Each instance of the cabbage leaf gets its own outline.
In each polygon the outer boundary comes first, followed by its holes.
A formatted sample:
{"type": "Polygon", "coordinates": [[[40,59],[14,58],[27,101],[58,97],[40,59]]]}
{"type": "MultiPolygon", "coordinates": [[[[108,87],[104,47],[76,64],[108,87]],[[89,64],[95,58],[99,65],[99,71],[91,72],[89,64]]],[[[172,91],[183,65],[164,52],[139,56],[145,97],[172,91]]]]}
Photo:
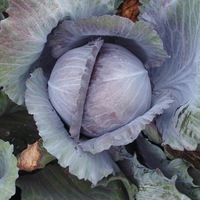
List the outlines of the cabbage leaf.
{"type": "Polygon", "coordinates": [[[60,21],[67,17],[71,19],[83,18],[91,16],[98,16],[107,13],[114,14],[115,10],[114,11],[115,1],[113,0],[105,0],[99,1],[87,0],[83,1],[75,0],[73,2],[68,0],[52,0],[50,4],[48,0],[41,1],[37,0],[32,0],[28,1],[24,0],[10,0],[8,11],[9,17],[1,21],[0,40],[0,86],[4,86],[4,90],[11,100],[18,104],[24,104],[25,81],[29,76],[29,70],[39,58],[47,41],[47,36],[57,25],[60,21]]]}
{"type": "Polygon", "coordinates": [[[150,73],[150,77],[154,85],[154,90],[157,91],[168,90],[172,95],[174,102],[172,106],[167,110],[156,120],[159,131],[162,134],[163,144],[169,144],[172,148],[181,150],[185,149],[190,150],[196,149],[198,143],[200,143],[199,120],[199,108],[200,104],[199,100],[200,90],[199,80],[200,80],[199,73],[200,61],[200,39],[199,35],[200,31],[200,0],[191,0],[183,1],[179,0],[175,1],[155,0],[150,0],[149,4],[145,4],[145,9],[141,18],[145,21],[147,21],[152,24],[162,39],[166,50],[170,57],[164,63],[160,68],[151,69],[150,73]]]}
{"type": "MultiPolygon", "coordinates": [[[[4,19],[5,17],[3,13],[4,11],[5,13],[5,11],[8,7],[8,1],[6,0],[1,0],[0,3],[0,21],[4,19]]],[[[0,30],[1,28],[1,21],[0,23],[0,30]]]]}
{"type": "Polygon", "coordinates": [[[137,191],[137,187],[132,184],[124,177],[120,176],[112,177],[105,179],[95,187],[91,189],[91,183],[88,181],[80,180],[76,177],[72,175],[65,169],[64,169],[58,165],[54,164],[55,165],[49,165],[42,170],[32,175],[26,175],[21,177],[17,180],[17,184],[22,190],[22,200],[55,200],[53,199],[60,200],[66,200],[70,199],[83,200],[100,200],[104,199],[109,200],[119,200],[123,199],[132,200],[133,196],[137,191]]]}
{"type": "MultiPolygon", "coordinates": [[[[140,58],[144,65],[148,68],[159,66],[168,56],[164,50],[162,42],[157,34],[148,23],[143,22],[133,23],[129,20],[118,16],[111,16],[105,15],[98,17],[92,17],[75,21],[66,20],[59,25],[51,37],[50,42],[53,49],[54,57],[58,58],[68,51],[87,42],[87,40],[93,39],[93,35],[97,37],[102,36],[107,41],[106,36],[113,36],[112,38],[115,42],[117,44],[123,45],[133,53],[140,58]],[[125,38],[121,40],[118,38],[125,38]]],[[[86,151],[92,152],[93,154],[101,152],[108,149],[112,146],[118,146],[127,144],[136,139],[141,130],[144,129],[145,125],[151,122],[157,114],[161,114],[163,110],[168,108],[173,101],[167,91],[161,92],[157,98],[153,99],[152,108],[143,116],[139,117],[135,120],[116,130],[107,133],[97,138],[80,142],[80,146],[86,151]]]]}
{"type": "Polygon", "coordinates": [[[168,56],[166,52],[163,48],[163,43],[159,36],[153,28],[147,23],[143,21],[137,23],[133,23],[130,19],[125,18],[114,15],[112,16],[106,15],[98,17],[93,16],[85,19],[75,20],[77,21],[64,20],[56,29],[53,34],[50,38],[50,44],[53,48],[52,53],[57,58],[67,51],[77,46],[81,46],[88,40],[95,37],[100,37],[105,38],[109,41],[109,38],[113,38],[110,41],[116,44],[123,46],[133,53],[137,57],[142,61],[146,68],[154,67],[158,67],[168,56]],[[106,36],[113,36],[107,38],[106,36]]]}
{"type": "MultiPolygon", "coordinates": [[[[11,113],[25,108],[16,106],[12,101],[20,105],[26,103],[29,113],[33,115],[45,148],[58,159],[58,164],[50,165],[30,175],[21,176],[17,181],[17,185],[22,188],[22,199],[105,199],[148,199],[150,195],[152,199],[200,199],[200,172],[185,160],[179,159],[169,160],[161,148],[138,136],[145,127],[145,134],[158,144],[169,145],[174,149],[183,150],[195,150],[200,142],[200,126],[199,122],[200,114],[200,77],[199,73],[200,65],[200,0],[142,0],[141,14],[137,23],[133,23],[128,19],[113,15],[122,0],[76,0],[72,1],[66,0],[28,0],[1,0],[0,5],[0,91],[0,126],[0,160],[0,188],[1,198],[7,200],[15,193],[15,182],[18,176],[18,170],[15,155],[21,151],[29,140],[35,140],[38,136],[31,117],[26,111],[11,113]],[[67,51],[100,37],[106,42],[112,42],[126,48],[139,58],[147,70],[152,84],[152,97],[151,108],[142,116],[128,122],[116,130],[112,130],[96,138],[90,139],[83,137],[77,143],[73,138],[77,138],[81,128],[84,101],[79,100],[85,98],[87,88],[76,100],[76,104],[73,112],[72,129],[63,123],[58,113],[54,109],[57,102],[53,105],[47,88],[48,78],[55,61],[67,51]],[[126,144],[136,150],[138,157],[130,155],[124,158],[120,146],[124,150],[126,144]],[[138,189],[120,174],[120,168],[137,185],[138,189]],[[14,147],[3,140],[13,141],[14,147]],[[6,11],[10,17],[5,18],[6,11]],[[13,114],[3,116],[7,112],[13,114]],[[113,159],[115,152],[117,159],[113,159]],[[91,190],[91,182],[94,188],[91,190]],[[160,137],[159,132],[162,136],[162,142],[160,137]],[[51,52],[53,48],[53,57],[51,52]]],[[[92,76],[92,68],[88,75],[92,76]]]]}
{"type": "Polygon", "coordinates": [[[84,141],[78,144],[86,151],[89,151],[95,154],[103,151],[109,149],[112,145],[115,146],[119,146],[131,143],[132,142],[136,139],[142,130],[145,129],[145,125],[149,124],[154,118],[155,116],[163,113],[163,110],[169,108],[173,101],[171,99],[169,94],[168,93],[164,93],[159,95],[159,99],[157,95],[156,99],[153,98],[152,103],[152,108],[151,108],[143,115],[138,117],[134,120],[119,128],[96,138],[93,138],[89,140],[84,141]]]}
{"type": "MultiPolygon", "coordinates": [[[[174,176],[176,175],[177,176],[176,185],[177,189],[181,192],[185,194],[192,199],[199,199],[200,197],[200,185],[199,183],[195,183],[195,179],[199,180],[198,179],[197,177],[193,177],[189,174],[189,170],[194,172],[195,168],[192,166],[193,165],[185,160],[178,158],[171,161],[167,158],[165,153],[163,152],[161,148],[153,144],[146,139],[140,136],[136,141],[135,145],[137,145],[137,155],[143,160],[143,164],[149,168],[152,169],[160,169],[164,175],[165,176],[170,179],[174,176]]],[[[197,171],[196,174],[198,174],[197,171]]]]}
{"type": "Polygon", "coordinates": [[[139,136],[135,142],[131,145],[134,145],[137,154],[133,156],[124,151],[123,160],[119,162],[120,167],[124,172],[127,176],[127,177],[138,185],[139,189],[138,193],[136,195],[137,199],[144,199],[149,197],[149,194],[152,199],[199,199],[200,192],[200,188],[198,184],[192,176],[188,172],[189,168],[194,169],[192,165],[186,161],[181,159],[175,159],[171,161],[167,158],[165,154],[160,147],[151,143],[145,138],[139,136]]]}
{"type": "Polygon", "coordinates": [[[26,101],[26,105],[28,109],[30,114],[33,114],[39,133],[43,140],[43,145],[47,150],[50,153],[58,159],[59,164],[63,167],[69,167],[69,171],[80,179],[90,180],[94,184],[95,184],[104,177],[108,176],[110,174],[114,174],[119,171],[119,169],[115,162],[111,159],[110,155],[105,151],[98,154],[94,155],[88,152],[83,152],[82,150],[75,142],[70,136],[67,130],[59,117],[53,107],[49,100],[47,90],[47,81],[43,74],[42,69],[39,68],[35,70],[31,77],[27,81],[26,101]]]}
{"type": "Polygon", "coordinates": [[[16,158],[12,153],[13,151],[13,145],[11,145],[7,142],[5,142],[2,140],[0,140],[0,187],[1,199],[4,200],[8,200],[11,196],[15,194],[15,182],[18,177],[17,159],[16,158]]]}
{"type": "Polygon", "coordinates": [[[147,199],[151,196],[151,199],[180,199],[187,200],[191,199],[189,198],[185,195],[180,193],[177,189],[175,185],[175,182],[177,178],[178,177],[174,176],[170,179],[166,178],[159,169],[152,170],[147,168],[142,165],[137,161],[136,157],[135,156],[132,160],[132,169],[134,174],[134,178],[136,178],[138,182],[139,187],[139,191],[136,195],[137,200],[138,199],[147,199]]]}

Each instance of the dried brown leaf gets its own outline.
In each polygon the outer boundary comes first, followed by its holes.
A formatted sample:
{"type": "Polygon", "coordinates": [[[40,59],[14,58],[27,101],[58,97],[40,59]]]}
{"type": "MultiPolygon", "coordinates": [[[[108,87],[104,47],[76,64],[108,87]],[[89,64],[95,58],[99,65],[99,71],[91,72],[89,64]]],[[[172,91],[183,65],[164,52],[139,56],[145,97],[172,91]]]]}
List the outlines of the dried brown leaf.
{"type": "Polygon", "coordinates": [[[124,17],[128,18],[134,22],[137,22],[138,20],[139,11],[138,7],[142,5],[142,3],[141,3],[137,0],[124,0],[122,5],[117,14],[123,17],[124,17]]]}

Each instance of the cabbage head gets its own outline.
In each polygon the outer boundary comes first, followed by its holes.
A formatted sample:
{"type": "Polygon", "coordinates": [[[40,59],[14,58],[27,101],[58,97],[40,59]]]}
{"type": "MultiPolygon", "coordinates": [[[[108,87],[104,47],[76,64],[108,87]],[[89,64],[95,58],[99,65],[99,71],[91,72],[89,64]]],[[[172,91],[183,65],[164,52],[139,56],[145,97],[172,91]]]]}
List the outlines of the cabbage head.
{"type": "Polygon", "coordinates": [[[88,180],[95,184],[104,177],[121,171],[116,163],[117,159],[112,153],[119,154],[121,148],[133,142],[143,131],[148,137],[153,138],[153,132],[161,141],[162,145],[170,145],[173,149],[184,150],[195,150],[200,141],[199,124],[199,84],[200,26],[200,0],[141,0],[142,5],[140,9],[139,21],[135,22],[115,14],[120,1],[110,0],[51,0],[28,0],[10,0],[8,12],[9,17],[1,21],[0,50],[4,56],[0,58],[0,85],[9,97],[17,104],[25,104],[29,112],[34,118],[40,135],[48,152],[55,156],[62,167],[69,167],[69,171],[80,179],[88,180]]]}

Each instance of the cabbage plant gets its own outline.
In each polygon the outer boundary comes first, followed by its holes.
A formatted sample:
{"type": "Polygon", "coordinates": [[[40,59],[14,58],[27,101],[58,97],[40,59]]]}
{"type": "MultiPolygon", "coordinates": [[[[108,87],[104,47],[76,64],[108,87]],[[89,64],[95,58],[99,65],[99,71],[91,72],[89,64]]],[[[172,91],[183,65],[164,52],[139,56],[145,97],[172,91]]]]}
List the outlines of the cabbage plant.
{"type": "MultiPolygon", "coordinates": [[[[76,175],[71,179],[81,184],[80,179],[87,180],[98,188],[98,184],[104,184],[105,177],[115,177],[123,171],[125,175],[129,174],[130,167],[134,177],[139,180],[139,194],[134,187],[129,185],[124,177],[122,183],[129,189],[129,196],[137,194],[137,198],[144,198],[149,194],[141,192],[142,184],[148,183],[143,172],[136,172],[141,166],[136,157],[127,152],[127,148],[136,144],[140,146],[144,145],[147,153],[143,155],[144,150],[139,149],[145,159],[149,152],[154,152],[155,160],[165,159],[167,164],[159,168],[169,180],[163,182],[164,178],[158,172],[154,173],[153,177],[165,184],[170,185],[175,184],[176,179],[173,164],[168,163],[164,153],[156,149],[155,143],[164,147],[168,146],[172,149],[182,151],[195,151],[200,142],[199,123],[199,69],[200,41],[199,37],[200,27],[200,0],[141,0],[139,21],[134,22],[127,18],[116,15],[117,9],[123,1],[107,0],[76,0],[72,1],[66,0],[39,1],[35,0],[10,0],[7,11],[8,17],[1,20],[0,39],[0,85],[2,90],[16,104],[25,106],[28,111],[34,118],[39,135],[43,142],[43,146],[58,162],[55,168],[61,180],[63,172],[60,167],[69,169],[70,176],[76,175]],[[151,144],[144,139],[144,135],[151,140],[151,144]],[[171,172],[165,174],[165,167],[171,172]]],[[[29,184],[37,188],[34,181],[48,173],[52,173],[54,168],[47,166],[41,174],[29,179],[25,178],[19,179],[18,185],[26,191],[29,184]],[[28,181],[33,180],[33,184],[28,181]]],[[[188,199],[189,194],[185,192],[187,196],[179,193],[174,186],[169,189],[175,197],[188,199]]],[[[61,199],[52,188],[54,199],[61,199]]],[[[177,162],[180,166],[185,166],[183,161],[177,162]]],[[[156,198],[162,198],[162,191],[156,198]]],[[[67,184],[68,180],[64,180],[63,185],[67,184]]],[[[190,187],[197,187],[192,182],[190,187]]],[[[52,181],[58,177],[52,177],[52,181]]],[[[199,191],[195,195],[200,196],[199,191]]],[[[152,168],[151,164],[146,166],[152,168]]],[[[40,195],[40,199],[45,197],[40,195]]]]}

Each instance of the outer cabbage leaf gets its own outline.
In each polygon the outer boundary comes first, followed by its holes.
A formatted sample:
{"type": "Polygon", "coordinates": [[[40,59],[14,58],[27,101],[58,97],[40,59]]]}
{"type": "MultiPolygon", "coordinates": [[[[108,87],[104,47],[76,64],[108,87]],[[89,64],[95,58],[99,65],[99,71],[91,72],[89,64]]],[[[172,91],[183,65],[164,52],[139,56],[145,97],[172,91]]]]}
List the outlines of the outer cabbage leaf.
{"type": "Polygon", "coordinates": [[[47,87],[47,81],[43,74],[42,69],[36,69],[32,75],[27,82],[27,88],[25,100],[28,109],[30,114],[33,114],[40,135],[44,141],[43,146],[54,156],[58,159],[59,164],[63,167],[69,167],[69,171],[80,179],[90,180],[94,184],[95,184],[104,177],[108,176],[110,174],[115,174],[119,169],[106,151],[95,155],[87,152],[83,152],[82,150],[74,141],[70,136],[57,114],[53,108],[48,98],[47,87]]]}
{"type": "Polygon", "coordinates": [[[159,130],[162,134],[163,144],[169,144],[172,148],[181,150],[185,149],[190,150],[196,149],[197,145],[200,141],[199,122],[199,108],[200,104],[199,99],[200,91],[199,79],[200,81],[199,69],[200,65],[199,61],[200,49],[200,39],[199,35],[200,31],[200,0],[191,0],[183,1],[179,0],[175,1],[157,0],[151,0],[146,6],[143,14],[142,19],[151,23],[159,34],[163,41],[165,49],[170,56],[163,65],[159,68],[151,70],[150,76],[153,83],[155,91],[162,91],[163,89],[167,89],[172,93],[172,97],[174,100],[174,104],[157,119],[157,123],[159,130]]]}
{"type": "Polygon", "coordinates": [[[136,195],[136,199],[141,199],[141,200],[145,199],[149,199],[150,196],[152,200],[163,199],[176,199],[189,200],[189,198],[185,195],[180,193],[177,189],[175,185],[175,182],[177,178],[178,177],[174,176],[170,179],[166,178],[159,169],[152,170],[145,167],[139,163],[135,155],[133,158],[128,161],[129,162],[129,166],[131,170],[128,172],[130,177],[130,175],[135,178],[138,184],[139,190],[139,191],[136,195]],[[132,169],[132,174],[131,172],[132,169]]]}
{"type": "Polygon", "coordinates": [[[123,0],[116,0],[115,3],[115,8],[118,9],[119,7],[123,2],[123,0]]]}
{"type": "Polygon", "coordinates": [[[8,97],[4,92],[0,91],[0,116],[1,116],[7,113],[12,113],[18,111],[26,109],[24,108],[26,107],[20,106],[19,106],[11,101],[8,97]]]}
{"type": "Polygon", "coordinates": [[[4,92],[0,91],[0,116],[1,116],[8,110],[9,106],[11,103],[10,99],[8,97],[4,92]]]}
{"type": "Polygon", "coordinates": [[[61,23],[54,32],[52,38],[50,39],[50,43],[53,49],[52,54],[57,58],[67,51],[77,46],[80,46],[92,38],[102,36],[115,36],[113,37],[106,37],[105,42],[110,41],[113,43],[123,46],[132,52],[135,56],[139,58],[147,68],[158,66],[162,65],[161,64],[168,56],[164,50],[162,41],[159,36],[153,28],[147,23],[142,21],[134,24],[131,20],[121,17],[115,15],[113,16],[106,15],[98,17],[91,17],[86,19],[82,19],[75,21],[66,20],[61,23]]]}
{"type": "Polygon", "coordinates": [[[143,133],[147,136],[150,141],[152,141],[157,144],[161,144],[162,142],[162,138],[160,133],[159,135],[159,133],[156,126],[155,121],[152,122],[148,125],[147,125],[143,131],[143,133]]]}
{"type": "Polygon", "coordinates": [[[57,165],[50,165],[42,170],[32,175],[28,175],[21,177],[17,180],[17,184],[22,190],[22,200],[69,200],[67,199],[76,200],[103,200],[101,199],[111,200],[115,199],[116,200],[126,199],[132,200],[133,197],[137,190],[136,186],[130,183],[126,178],[118,176],[109,178],[98,184],[96,187],[92,188],[90,187],[91,183],[88,181],[80,180],[76,177],[72,175],[66,170],[57,165]]]}
{"type": "Polygon", "coordinates": [[[47,40],[47,36],[57,24],[67,16],[72,19],[88,17],[92,15],[96,16],[108,13],[110,14],[114,12],[114,8],[115,0],[106,0],[98,1],[88,0],[82,1],[76,0],[72,1],[66,0],[51,0],[53,1],[45,0],[41,1],[37,0],[32,0],[28,1],[24,0],[9,0],[9,9],[7,10],[9,17],[1,21],[0,40],[0,86],[3,86],[5,91],[11,99],[18,104],[23,104],[24,100],[25,84],[26,79],[29,77],[29,70],[33,64],[37,61],[41,54],[47,40]]]}
{"type": "Polygon", "coordinates": [[[177,175],[177,186],[178,190],[185,194],[192,199],[200,199],[200,186],[195,183],[194,184],[195,180],[193,177],[192,178],[188,172],[189,167],[193,168],[192,165],[184,160],[180,159],[174,159],[176,160],[172,160],[167,166],[165,165],[161,165],[161,169],[166,176],[169,177],[174,176],[172,175],[177,175]]]}
{"type": "Polygon", "coordinates": [[[3,14],[4,11],[5,13],[5,11],[8,7],[8,1],[6,0],[1,0],[0,3],[0,30],[1,28],[1,20],[3,20],[5,18],[3,14]]]}
{"type": "Polygon", "coordinates": [[[2,140],[0,140],[0,187],[1,199],[4,200],[8,200],[11,196],[15,194],[15,182],[18,176],[17,160],[16,159],[14,155],[12,154],[13,150],[13,145],[11,145],[7,142],[5,142],[2,140]]]}
{"type": "Polygon", "coordinates": [[[189,175],[194,179],[194,184],[198,185],[200,188],[200,170],[193,168],[189,168],[188,171],[189,175]]]}
{"type": "Polygon", "coordinates": [[[159,168],[166,177],[170,179],[175,175],[177,175],[176,186],[179,191],[185,194],[192,199],[200,199],[200,187],[195,183],[195,179],[198,177],[197,172],[193,167],[192,164],[182,159],[175,159],[171,161],[168,159],[162,149],[155,145],[151,143],[146,139],[140,136],[136,141],[135,145],[137,146],[137,151],[138,157],[140,157],[143,163],[144,164],[151,169],[154,169],[159,168]],[[188,172],[188,170],[196,172],[196,177],[192,177],[188,172]]]}
{"type": "Polygon", "coordinates": [[[5,11],[8,7],[8,1],[6,0],[1,0],[0,3],[0,12],[1,12],[5,11]]]}

